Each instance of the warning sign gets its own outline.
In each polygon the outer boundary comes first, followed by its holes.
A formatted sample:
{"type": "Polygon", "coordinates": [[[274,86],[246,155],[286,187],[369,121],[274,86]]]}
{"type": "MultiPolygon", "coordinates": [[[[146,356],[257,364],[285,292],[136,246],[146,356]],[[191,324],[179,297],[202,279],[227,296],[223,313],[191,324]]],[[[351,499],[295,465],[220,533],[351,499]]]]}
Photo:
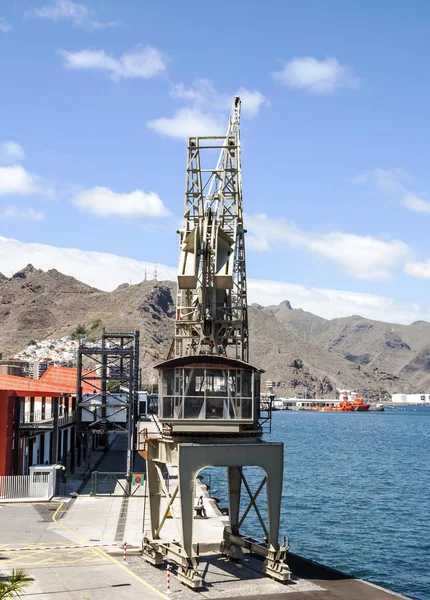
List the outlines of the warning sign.
{"type": "Polygon", "coordinates": [[[143,486],[144,484],[145,479],[145,475],[143,474],[133,473],[132,476],[132,485],[135,486],[143,486]]]}

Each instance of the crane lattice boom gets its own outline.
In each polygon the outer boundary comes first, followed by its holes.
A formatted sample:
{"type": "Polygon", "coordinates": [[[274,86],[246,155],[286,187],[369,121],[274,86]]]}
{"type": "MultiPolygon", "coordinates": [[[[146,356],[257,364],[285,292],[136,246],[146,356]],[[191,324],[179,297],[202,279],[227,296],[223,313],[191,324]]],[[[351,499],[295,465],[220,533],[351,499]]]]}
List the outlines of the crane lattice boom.
{"type": "Polygon", "coordinates": [[[240,97],[235,97],[233,104],[227,134],[223,136],[189,137],[186,176],[184,225],[180,232],[180,250],[174,356],[178,357],[204,353],[229,355],[248,362],[248,332],[245,253],[243,218],[240,140],[240,97]],[[211,165],[219,151],[219,155],[215,168],[211,165]]]}

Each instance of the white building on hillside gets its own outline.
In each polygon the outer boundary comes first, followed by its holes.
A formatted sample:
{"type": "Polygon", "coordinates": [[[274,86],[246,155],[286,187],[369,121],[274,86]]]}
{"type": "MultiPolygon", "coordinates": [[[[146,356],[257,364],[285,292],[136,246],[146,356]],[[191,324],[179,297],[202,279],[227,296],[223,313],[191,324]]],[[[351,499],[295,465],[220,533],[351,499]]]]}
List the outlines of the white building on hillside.
{"type": "Polygon", "coordinates": [[[415,405],[430,404],[430,394],[404,394],[398,393],[392,395],[392,403],[397,404],[410,404],[415,405]]]}

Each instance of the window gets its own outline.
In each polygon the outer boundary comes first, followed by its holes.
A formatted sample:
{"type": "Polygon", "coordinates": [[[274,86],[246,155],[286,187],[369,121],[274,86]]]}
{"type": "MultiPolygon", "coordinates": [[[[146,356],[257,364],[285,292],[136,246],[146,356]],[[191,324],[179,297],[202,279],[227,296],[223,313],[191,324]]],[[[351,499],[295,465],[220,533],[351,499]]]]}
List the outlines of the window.
{"type": "Polygon", "coordinates": [[[221,370],[206,369],[206,395],[214,396],[219,397],[227,397],[228,393],[227,386],[227,379],[226,372],[221,370]]]}
{"type": "Polygon", "coordinates": [[[204,407],[204,397],[188,396],[184,398],[184,419],[205,419],[203,411],[204,407]]]}
{"type": "Polygon", "coordinates": [[[204,396],[205,387],[204,370],[188,369],[184,369],[184,396],[204,396]]]}
{"type": "Polygon", "coordinates": [[[245,397],[251,397],[252,395],[252,372],[248,371],[243,371],[243,383],[242,396],[245,397]]]}
{"type": "Polygon", "coordinates": [[[254,375],[252,371],[220,369],[178,368],[163,370],[160,379],[162,394],[160,405],[160,411],[162,419],[191,419],[195,420],[214,419],[250,419],[254,418],[253,384],[258,388],[259,378],[258,374],[254,375]]]}
{"type": "Polygon", "coordinates": [[[162,389],[163,397],[165,396],[169,396],[173,395],[174,372],[174,369],[170,369],[163,372],[162,381],[162,389]]]}
{"type": "Polygon", "coordinates": [[[172,418],[174,413],[174,398],[170,396],[171,397],[163,397],[162,404],[162,418],[172,418]]]}

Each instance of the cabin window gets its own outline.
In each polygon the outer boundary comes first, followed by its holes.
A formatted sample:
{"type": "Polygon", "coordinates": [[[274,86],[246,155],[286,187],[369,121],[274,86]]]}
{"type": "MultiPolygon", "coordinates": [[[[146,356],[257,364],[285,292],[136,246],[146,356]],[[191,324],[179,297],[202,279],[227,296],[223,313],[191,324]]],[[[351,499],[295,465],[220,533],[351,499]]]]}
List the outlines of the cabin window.
{"type": "Polygon", "coordinates": [[[163,393],[163,397],[168,396],[172,396],[173,394],[174,373],[174,369],[170,369],[163,372],[163,390],[162,388],[163,393]]]}
{"type": "Polygon", "coordinates": [[[259,389],[258,375],[254,376],[253,371],[221,369],[178,368],[165,370],[160,373],[162,396],[160,404],[161,419],[188,419],[199,420],[220,419],[224,420],[237,419],[251,420],[254,416],[253,407],[254,397],[260,397],[253,394],[253,386],[259,389]]]}

